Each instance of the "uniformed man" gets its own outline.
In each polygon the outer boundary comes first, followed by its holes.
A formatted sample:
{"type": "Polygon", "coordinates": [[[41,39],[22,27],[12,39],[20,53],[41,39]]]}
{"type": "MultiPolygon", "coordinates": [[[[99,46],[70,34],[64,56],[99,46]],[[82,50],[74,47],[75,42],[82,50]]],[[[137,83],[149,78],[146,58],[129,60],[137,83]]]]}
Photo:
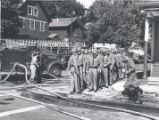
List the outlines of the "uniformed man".
{"type": "Polygon", "coordinates": [[[74,48],[72,49],[72,53],[73,53],[68,62],[68,69],[69,69],[72,76],[71,83],[71,89],[70,93],[75,93],[73,92],[80,93],[80,79],[78,67],[78,61],[77,63],[78,57],[77,50],[78,49],[74,48]]]}
{"type": "Polygon", "coordinates": [[[93,90],[96,92],[98,88],[98,83],[97,79],[98,75],[98,68],[100,64],[99,59],[96,57],[98,56],[97,51],[95,48],[92,52],[92,55],[89,59],[89,64],[88,62],[89,69],[89,73],[90,87],[90,88],[88,89],[93,90]]]}
{"type": "Polygon", "coordinates": [[[125,60],[126,60],[124,55],[124,51],[122,49],[120,52],[118,65],[119,67],[119,79],[121,79],[119,80],[124,79],[125,75],[125,60]]]}
{"type": "Polygon", "coordinates": [[[105,48],[103,51],[103,68],[102,66],[103,70],[102,69],[103,73],[104,81],[104,85],[107,89],[109,85],[109,75],[108,77],[109,72],[109,68],[111,64],[111,62],[109,60],[108,52],[105,48]]]}
{"type": "Polygon", "coordinates": [[[114,63],[113,74],[113,83],[117,81],[118,81],[119,75],[118,61],[118,59],[119,61],[118,56],[116,48],[115,50],[113,50],[114,63]]]}
{"type": "Polygon", "coordinates": [[[85,52],[83,62],[83,78],[86,86],[85,87],[89,86],[88,73],[88,63],[89,59],[88,61],[89,56],[88,53],[88,49],[85,49],[85,52]]]}
{"type": "Polygon", "coordinates": [[[39,65],[37,52],[35,51],[33,51],[31,57],[30,69],[31,73],[30,80],[28,80],[32,83],[36,81],[35,80],[37,76],[37,68],[40,67],[39,65]]]}
{"type": "Polygon", "coordinates": [[[125,84],[124,87],[128,87],[130,85],[136,86],[136,73],[134,60],[132,59],[132,55],[130,52],[127,57],[127,72],[126,73],[127,79],[125,84]]]}
{"type": "Polygon", "coordinates": [[[80,50],[83,50],[79,47],[77,48],[78,60],[77,61],[79,73],[80,79],[80,86],[81,92],[84,88],[84,84],[83,73],[83,64],[84,58],[82,52],[84,52],[80,50]]]}
{"type": "Polygon", "coordinates": [[[103,78],[103,73],[102,69],[103,59],[102,50],[104,49],[100,48],[102,49],[98,49],[98,54],[97,58],[100,63],[100,66],[98,68],[98,84],[99,86],[97,87],[101,87],[105,84],[102,83],[104,83],[103,78]]]}

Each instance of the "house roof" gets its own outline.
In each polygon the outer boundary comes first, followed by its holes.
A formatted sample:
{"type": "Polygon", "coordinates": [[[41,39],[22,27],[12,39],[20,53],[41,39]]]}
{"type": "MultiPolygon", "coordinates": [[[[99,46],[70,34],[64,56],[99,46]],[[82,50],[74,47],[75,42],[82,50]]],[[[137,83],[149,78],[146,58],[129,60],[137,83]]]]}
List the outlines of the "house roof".
{"type": "MultiPolygon", "coordinates": [[[[46,10],[44,6],[43,5],[40,0],[33,0],[35,1],[31,0],[26,0],[24,4],[22,6],[21,5],[19,9],[23,11],[24,9],[24,11],[28,8],[26,8],[28,4],[32,4],[33,5],[37,3],[39,4],[45,15],[48,20],[49,23],[51,20],[51,19],[46,10]]],[[[23,13],[22,12],[22,14],[23,14],[23,13]]]]}
{"type": "Polygon", "coordinates": [[[67,27],[77,20],[79,19],[77,17],[73,17],[71,18],[60,18],[52,19],[52,22],[50,22],[49,27],[67,27]]]}

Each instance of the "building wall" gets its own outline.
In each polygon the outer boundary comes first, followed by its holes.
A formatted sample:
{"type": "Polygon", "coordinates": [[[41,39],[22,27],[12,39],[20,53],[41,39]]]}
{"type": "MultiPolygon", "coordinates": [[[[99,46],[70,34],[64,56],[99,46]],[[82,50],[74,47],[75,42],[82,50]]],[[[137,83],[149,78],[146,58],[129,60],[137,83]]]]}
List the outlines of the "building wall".
{"type": "Polygon", "coordinates": [[[155,31],[155,43],[154,46],[155,44],[154,49],[154,62],[159,62],[159,20],[156,20],[155,31]]]}
{"type": "MultiPolygon", "coordinates": [[[[25,10],[26,14],[25,12],[25,16],[21,16],[20,19],[21,19],[23,23],[23,27],[19,29],[21,30],[20,31],[19,35],[24,36],[20,38],[23,38],[25,36],[31,39],[46,39],[48,35],[49,28],[48,25],[48,21],[44,13],[39,4],[34,5],[38,8],[38,17],[32,15],[28,15],[27,12],[28,10],[25,10]],[[35,22],[35,30],[31,30],[30,27],[30,20],[36,21],[35,22]],[[45,23],[45,31],[40,31],[40,22],[45,23]]],[[[28,7],[26,8],[28,9],[28,7]]]]}
{"type": "Polygon", "coordinates": [[[57,30],[50,30],[50,33],[53,33],[58,35],[60,39],[63,39],[68,37],[68,34],[67,29],[61,29],[57,30]]]}

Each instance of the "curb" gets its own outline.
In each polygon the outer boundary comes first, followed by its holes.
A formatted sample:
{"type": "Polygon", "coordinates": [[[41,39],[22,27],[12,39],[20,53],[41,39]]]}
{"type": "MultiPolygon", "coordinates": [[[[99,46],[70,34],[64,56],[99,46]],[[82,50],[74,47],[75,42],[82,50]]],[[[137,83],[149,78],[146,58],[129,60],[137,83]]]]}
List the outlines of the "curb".
{"type": "MultiPolygon", "coordinates": [[[[81,102],[91,103],[101,105],[114,106],[127,109],[131,108],[131,110],[136,108],[137,106],[137,108],[143,110],[141,109],[146,109],[155,111],[157,110],[158,112],[159,108],[158,104],[156,105],[152,105],[138,104],[126,103],[122,101],[118,100],[106,100],[102,101],[104,100],[97,101],[95,100],[81,99],[77,98],[79,99],[69,98],[68,96],[68,99],[81,102]]],[[[58,98],[57,96],[45,94],[42,94],[33,90],[30,90],[28,91],[35,95],[41,96],[49,100],[53,100],[51,99],[56,97],[57,98],[58,98]]],[[[63,94],[59,93],[57,93],[61,95],[63,94]]]]}

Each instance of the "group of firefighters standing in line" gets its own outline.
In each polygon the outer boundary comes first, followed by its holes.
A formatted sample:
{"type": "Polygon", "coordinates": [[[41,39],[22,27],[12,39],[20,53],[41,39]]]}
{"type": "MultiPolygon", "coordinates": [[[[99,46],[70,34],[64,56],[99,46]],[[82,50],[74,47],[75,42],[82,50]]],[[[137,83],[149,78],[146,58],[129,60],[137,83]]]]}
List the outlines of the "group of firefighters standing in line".
{"type": "Polygon", "coordinates": [[[76,47],[72,49],[72,55],[69,60],[68,63],[68,69],[69,69],[72,76],[71,85],[71,93],[81,93],[84,89],[88,88],[91,91],[95,91],[95,92],[100,88],[105,86],[107,88],[113,84],[113,83],[126,77],[127,79],[125,86],[132,83],[136,78],[135,69],[135,65],[132,59],[130,58],[133,57],[129,54],[126,55],[124,51],[122,50],[118,51],[116,50],[108,51],[110,50],[104,48],[100,49],[81,49],[80,47],[76,47]]]}

